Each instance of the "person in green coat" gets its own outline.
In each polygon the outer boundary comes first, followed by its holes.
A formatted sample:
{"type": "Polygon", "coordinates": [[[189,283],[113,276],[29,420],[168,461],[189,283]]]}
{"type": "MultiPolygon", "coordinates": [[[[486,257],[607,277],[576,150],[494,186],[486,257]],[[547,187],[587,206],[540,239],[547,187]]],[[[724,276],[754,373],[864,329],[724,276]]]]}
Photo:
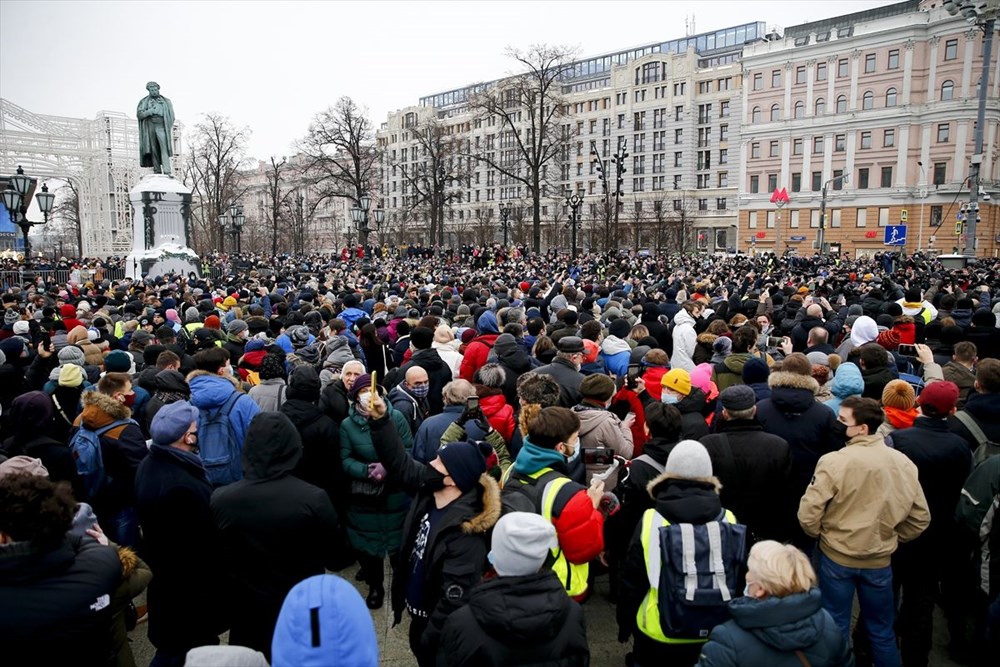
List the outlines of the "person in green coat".
{"type": "MultiPolygon", "coordinates": [[[[369,588],[366,603],[371,610],[381,608],[384,602],[384,558],[388,554],[393,563],[400,548],[403,526],[409,503],[409,497],[401,491],[396,481],[388,477],[372,443],[368,420],[368,408],[371,388],[371,375],[365,374],[357,378],[348,393],[349,415],[340,425],[340,441],[342,465],[350,484],[350,491],[346,522],[349,541],[358,555],[358,560],[369,588]]],[[[403,414],[389,407],[388,416],[395,424],[408,454],[412,448],[412,435],[403,414]]]]}

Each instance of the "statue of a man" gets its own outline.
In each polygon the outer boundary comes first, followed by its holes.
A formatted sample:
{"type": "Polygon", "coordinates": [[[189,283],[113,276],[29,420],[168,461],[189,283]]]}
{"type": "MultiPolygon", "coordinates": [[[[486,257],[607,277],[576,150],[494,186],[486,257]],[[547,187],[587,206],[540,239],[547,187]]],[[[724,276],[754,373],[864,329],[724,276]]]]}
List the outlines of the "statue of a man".
{"type": "Polygon", "coordinates": [[[139,143],[140,163],[141,167],[152,167],[155,173],[171,174],[170,156],[173,155],[172,144],[172,130],[174,122],[174,112],[170,100],[160,95],[159,86],[156,82],[150,82],[145,86],[149,94],[140,101],[137,108],[137,116],[139,124],[139,143]]]}

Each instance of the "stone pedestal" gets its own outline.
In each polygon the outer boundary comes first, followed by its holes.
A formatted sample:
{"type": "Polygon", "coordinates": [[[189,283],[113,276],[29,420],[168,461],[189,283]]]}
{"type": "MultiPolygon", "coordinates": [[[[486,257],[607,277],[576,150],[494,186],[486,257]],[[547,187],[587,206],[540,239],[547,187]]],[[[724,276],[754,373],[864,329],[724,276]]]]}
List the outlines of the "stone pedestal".
{"type": "Polygon", "coordinates": [[[144,276],[157,276],[171,273],[200,274],[197,254],[189,247],[191,218],[191,190],[180,181],[169,175],[157,174],[147,174],[128,192],[133,211],[133,248],[127,258],[126,275],[139,280],[144,276]]]}

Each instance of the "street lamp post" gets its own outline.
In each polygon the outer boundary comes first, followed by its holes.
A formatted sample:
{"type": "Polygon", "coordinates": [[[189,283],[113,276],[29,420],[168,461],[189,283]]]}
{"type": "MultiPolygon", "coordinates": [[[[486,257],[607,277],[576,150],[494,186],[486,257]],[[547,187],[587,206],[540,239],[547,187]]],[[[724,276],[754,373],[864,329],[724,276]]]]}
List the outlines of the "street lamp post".
{"type": "Polygon", "coordinates": [[[42,183],[41,192],[35,193],[34,188],[36,180],[25,175],[21,166],[19,165],[14,176],[9,177],[8,187],[0,194],[13,222],[19,226],[22,232],[24,241],[24,268],[30,269],[31,246],[29,236],[30,229],[33,226],[47,223],[54,204],[55,195],[48,191],[47,184],[42,183]],[[43,215],[43,221],[32,221],[27,218],[27,214],[32,198],[36,199],[40,210],[43,215]]]}
{"type": "Polygon", "coordinates": [[[928,195],[928,191],[926,173],[926,166],[919,160],[917,164],[921,171],[921,181],[918,189],[918,193],[921,199],[921,203],[919,221],[917,252],[923,251],[923,235],[925,223],[925,219],[924,215],[925,211],[926,199],[928,195]]]}
{"type": "Polygon", "coordinates": [[[983,59],[978,95],[977,123],[975,129],[975,151],[970,160],[971,164],[969,177],[970,183],[969,209],[961,245],[962,253],[967,257],[975,256],[977,225],[980,220],[978,203],[979,197],[981,166],[984,157],[983,150],[985,114],[991,67],[993,36],[1000,4],[1000,0],[988,0],[977,2],[970,0],[945,0],[943,4],[946,10],[952,15],[962,14],[969,23],[977,26],[984,32],[983,59]]]}
{"type": "Polygon", "coordinates": [[[241,252],[241,235],[243,226],[245,222],[245,218],[242,206],[233,201],[230,206],[230,232],[233,238],[233,249],[237,254],[241,252]]]}
{"type": "Polygon", "coordinates": [[[580,221],[580,210],[584,201],[584,197],[580,193],[575,193],[566,199],[566,203],[570,209],[570,220],[569,224],[571,232],[571,257],[575,260],[577,252],[577,232],[580,221]]]}
{"type": "Polygon", "coordinates": [[[509,204],[500,203],[498,206],[501,220],[501,225],[503,232],[503,238],[504,248],[508,248],[508,238],[510,226],[510,220],[509,220],[512,209],[509,204]]]}
{"type": "MultiPolygon", "coordinates": [[[[358,231],[359,244],[363,247],[367,247],[368,234],[372,231],[368,224],[368,214],[370,210],[372,201],[371,196],[367,193],[363,193],[358,200],[359,205],[350,209],[351,219],[358,231]]],[[[380,225],[380,220],[384,220],[384,210],[379,208],[374,211],[376,223],[380,225]]],[[[348,238],[350,246],[350,234],[348,238]]]]}
{"type": "MultiPolygon", "coordinates": [[[[626,170],[625,161],[629,155],[627,151],[627,138],[623,136],[619,138],[616,152],[611,157],[611,162],[615,167],[615,176],[616,184],[614,192],[609,195],[608,184],[603,161],[597,150],[596,141],[591,140],[591,152],[592,160],[596,165],[596,169],[602,185],[605,207],[605,215],[609,215],[606,207],[611,205],[611,200],[614,199],[614,228],[617,233],[621,201],[623,194],[622,187],[626,170]]],[[[606,243],[610,240],[605,238],[606,243]]]]}
{"type": "Polygon", "coordinates": [[[848,182],[850,174],[846,172],[841,175],[828,180],[823,184],[821,201],[820,218],[820,228],[819,226],[817,249],[820,254],[825,254],[826,250],[825,246],[826,210],[826,204],[828,189],[830,185],[839,182],[848,182]]]}

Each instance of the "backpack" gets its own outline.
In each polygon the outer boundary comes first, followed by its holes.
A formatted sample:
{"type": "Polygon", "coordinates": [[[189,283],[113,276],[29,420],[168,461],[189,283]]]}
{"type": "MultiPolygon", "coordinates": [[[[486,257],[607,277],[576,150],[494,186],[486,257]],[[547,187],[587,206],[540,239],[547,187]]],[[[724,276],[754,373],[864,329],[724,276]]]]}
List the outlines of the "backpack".
{"type": "Polygon", "coordinates": [[[974,466],[977,466],[988,458],[996,455],[1000,455],[1000,444],[990,441],[982,429],[972,416],[964,410],[955,413],[956,419],[965,426],[976,441],[978,445],[974,453],[974,466]]]}
{"type": "Polygon", "coordinates": [[[198,429],[200,455],[206,471],[208,481],[214,486],[222,486],[242,479],[241,456],[241,445],[231,423],[230,414],[241,393],[234,391],[223,405],[213,412],[206,410],[199,410],[198,429]]]}
{"type": "Polygon", "coordinates": [[[653,515],[643,516],[643,522],[651,521],[648,530],[657,529],[655,534],[648,534],[650,545],[647,572],[651,588],[656,590],[661,630],[665,636],[673,639],[706,640],[713,628],[729,619],[728,603],[743,592],[741,586],[746,555],[746,526],[735,523],[735,517],[729,512],[720,515],[718,519],[704,524],[671,524],[654,510],[646,510],[653,515]]]}
{"type": "Polygon", "coordinates": [[[73,455],[77,473],[81,480],[87,499],[93,499],[110,481],[105,470],[100,442],[100,437],[114,428],[136,422],[130,419],[113,421],[105,426],[95,430],[91,430],[82,424],[69,442],[69,448],[73,455]]]}

